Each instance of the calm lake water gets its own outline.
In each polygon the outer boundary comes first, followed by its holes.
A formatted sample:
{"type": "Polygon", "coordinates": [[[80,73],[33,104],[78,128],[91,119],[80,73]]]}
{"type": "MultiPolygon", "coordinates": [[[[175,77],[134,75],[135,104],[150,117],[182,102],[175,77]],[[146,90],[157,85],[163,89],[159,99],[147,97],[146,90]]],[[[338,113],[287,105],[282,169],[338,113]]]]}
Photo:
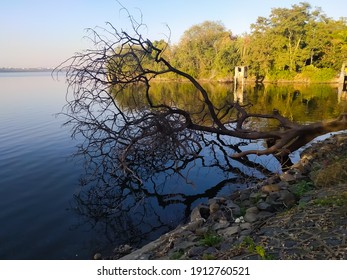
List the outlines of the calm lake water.
{"type": "MultiPolygon", "coordinates": [[[[249,176],[256,174],[257,170],[239,162],[234,162],[237,172],[208,167],[201,163],[188,166],[189,181],[179,176],[160,174],[153,180],[148,181],[146,194],[132,198],[136,193],[128,191],[118,195],[127,197],[116,205],[111,204],[117,189],[101,188],[90,188],[85,191],[83,184],[84,167],[81,159],[71,157],[79,140],[71,139],[69,127],[61,127],[65,117],[55,117],[65,103],[66,84],[63,79],[59,81],[53,80],[49,73],[0,73],[0,80],[0,259],[89,259],[98,251],[107,252],[111,248],[124,243],[142,245],[182,223],[192,207],[199,203],[217,195],[228,193],[246,185],[238,182],[238,173],[243,172],[249,176]]],[[[291,85],[280,88],[272,86],[256,90],[252,87],[246,87],[243,93],[237,97],[250,101],[254,104],[254,110],[264,112],[276,107],[287,116],[299,122],[308,122],[334,117],[346,109],[346,103],[338,98],[337,89],[326,85],[304,86],[295,86],[291,85]]],[[[230,85],[208,85],[215,93],[216,98],[230,98],[233,93],[230,85]]],[[[279,165],[270,157],[263,157],[257,161],[267,165],[271,171],[279,170],[279,165]]],[[[212,156],[206,151],[206,157],[212,156]]],[[[189,100],[183,100],[188,104],[189,100]]]]}

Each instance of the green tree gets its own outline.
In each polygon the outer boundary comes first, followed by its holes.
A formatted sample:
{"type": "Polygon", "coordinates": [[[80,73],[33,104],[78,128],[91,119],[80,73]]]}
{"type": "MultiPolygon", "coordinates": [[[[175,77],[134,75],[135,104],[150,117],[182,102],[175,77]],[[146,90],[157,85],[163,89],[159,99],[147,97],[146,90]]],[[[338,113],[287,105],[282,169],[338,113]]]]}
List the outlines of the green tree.
{"type": "Polygon", "coordinates": [[[216,55],[214,59],[214,63],[212,67],[212,72],[214,76],[222,78],[227,78],[231,79],[233,75],[235,66],[240,62],[242,55],[241,51],[238,45],[239,44],[238,39],[240,38],[228,36],[226,35],[218,40],[215,45],[217,50],[216,55]]]}
{"type": "Polygon", "coordinates": [[[328,35],[324,45],[322,46],[322,50],[323,54],[318,64],[319,67],[323,67],[332,68],[338,71],[341,67],[342,62],[347,60],[347,18],[342,18],[336,21],[330,20],[326,25],[328,35]]]}
{"type": "Polygon", "coordinates": [[[247,61],[251,68],[250,72],[254,74],[265,75],[271,70],[273,64],[272,49],[273,51],[272,44],[272,40],[269,39],[273,36],[270,32],[270,24],[268,19],[264,17],[258,17],[258,18],[255,24],[251,24],[251,31],[252,31],[250,39],[251,40],[248,61],[247,61]]]}
{"type": "Polygon", "coordinates": [[[307,3],[301,3],[298,5],[293,5],[291,9],[283,8],[279,8],[273,9],[270,18],[272,30],[275,36],[274,45],[275,67],[280,70],[284,70],[295,71],[304,65],[307,55],[308,55],[305,47],[306,33],[306,26],[309,21],[311,16],[310,11],[311,6],[307,3]]]}
{"type": "MultiPolygon", "coordinates": [[[[318,80],[324,76],[326,81],[336,74],[330,72],[331,68],[336,71],[340,70],[342,63],[347,60],[347,23],[346,18],[335,20],[326,16],[320,8],[311,9],[310,4],[304,2],[287,8],[273,8],[269,17],[258,17],[257,21],[251,25],[251,33],[240,36],[234,36],[221,22],[207,21],[193,26],[185,31],[179,43],[173,47],[163,40],[153,42],[153,46],[163,50],[160,55],[178,68],[196,78],[205,79],[232,79],[235,67],[240,64],[251,66],[248,73],[258,76],[265,76],[269,79],[277,80],[282,79],[292,79],[299,73],[304,80],[318,80]]],[[[135,48],[126,45],[121,46],[129,54],[111,63],[117,66],[113,69],[119,68],[120,62],[136,58],[133,54],[138,53],[142,61],[141,65],[160,71],[154,63],[153,54],[141,48],[132,51],[130,56],[127,48],[135,48]]],[[[177,74],[169,73],[162,78],[177,78],[177,74]]],[[[131,66],[128,62],[127,67],[131,66]]]]}
{"type": "Polygon", "coordinates": [[[213,68],[214,68],[217,55],[219,55],[219,61],[223,62],[226,55],[221,55],[220,52],[231,52],[233,49],[224,42],[231,41],[231,34],[227,31],[221,22],[206,21],[200,24],[195,25],[188,29],[183,35],[175,51],[175,55],[176,65],[191,75],[201,78],[211,78],[214,74],[213,68]]]}
{"type": "Polygon", "coordinates": [[[319,62],[322,58],[324,54],[323,50],[325,45],[327,45],[330,39],[331,28],[330,28],[332,20],[325,15],[320,8],[318,8],[312,12],[312,16],[306,26],[306,48],[308,49],[309,57],[307,61],[306,60],[306,65],[310,65],[317,66],[319,62]]]}
{"type": "Polygon", "coordinates": [[[321,68],[332,68],[338,71],[342,63],[347,57],[346,49],[347,43],[347,28],[346,19],[334,20],[326,16],[320,8],[315,8],[313,11],[310,4],[304,2],[289,8],[274,8],[268,18],[263,17],[259,17],[255,23],[251,25],[250,44],[250,49],[248,53],[247,61],[251,68],[253,73],[261,73],[276,78],[293,78],[297,73],[302,71],[306,65],[310,65],[321,68]]]}

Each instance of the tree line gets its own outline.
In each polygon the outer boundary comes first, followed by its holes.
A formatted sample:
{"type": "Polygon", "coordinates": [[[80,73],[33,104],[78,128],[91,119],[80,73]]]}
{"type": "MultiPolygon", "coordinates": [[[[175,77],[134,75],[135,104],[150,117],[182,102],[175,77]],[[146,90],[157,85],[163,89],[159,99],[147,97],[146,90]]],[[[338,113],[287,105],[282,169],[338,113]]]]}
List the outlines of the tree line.
{"type": "MultiPolygon", "coordinates": [[[[163,40],[153,42],[153,46],[165,50],[161,55],[177,68],[199,79],[217,79],[226,80],[233,78],[235,65],[247,65],[249,69],[249,74],[255,77],[264,77],[269,80],[290,80],[295,79],[321,81],[329,80],[335,77],[341,68],[342,63],[347,60],[347,18],[333,19],[329,17],[319,8],[312,8],[309,3],[301,3],[287,8],[273,8],[269,17],[260,17],[252,24],[250,33],[237,36],[225,28],[222,22],[208,21],[193,26],[185,31],[178,44],[172,45],[163,40]]],[[[148,59],[148,63],[154,60],[148,59]]]]}

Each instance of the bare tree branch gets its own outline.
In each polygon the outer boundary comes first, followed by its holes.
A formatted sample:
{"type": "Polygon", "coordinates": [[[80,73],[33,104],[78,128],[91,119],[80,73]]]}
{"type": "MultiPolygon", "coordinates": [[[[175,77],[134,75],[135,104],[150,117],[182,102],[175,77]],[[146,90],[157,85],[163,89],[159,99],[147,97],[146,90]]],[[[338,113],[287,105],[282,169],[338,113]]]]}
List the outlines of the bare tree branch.
{"type": "Polygon", "coordinates": [[[263,155],[273,154],[279,158],[286,158],[289,154],[307,143],[317,136],[328,132],[347,129],[346,114],[335,120],[304,125],[295,123],[284,117],[275,109],[272,114],[248,113],[248,105],[242,105],[237,102],[230,102],[219,107],[214,105],[209,94],[197,79],[175,67],[165,56],[165,48],[158,47],[155,43],[143,38],[140,32],[144,25],[141,19],[138,23],[123,6],[132,26],[132,34],[118,29],[108,22],[105,28],[88,29],[93,48],[76,54],[56,68],[56,72],[65,71],[68,84],[67,104],[63,112],[69,117],[68,124],[72,124],[74,137],[80,134],[87,139],[80,151],[85,152],[87,148],[95,151],[95,156],[102,155],[116,163],[124,173],[128,173],[141,182],[141,171],[139,167],[134,167],[134,161],[145,155],[152,159],[166,152],[166,160],[155,161],[163,170],[169,166],[178,166],[186,160],[198,158],[202,148],[201,143],[206,133],[220,137],[234,137],[244,140],[265,140],[269,146],[259,150],[236,150],[228,157],[248,159],[245,157],[250,154],[263,155]],[[195,114],[169,100],[157,102],[151,91],[152,81],[159,77],[164,77],[168,74],[173,74],[191,83],[199,94],[195,114]],[[134,96],[143,92],[146,102],[137,108],[124,108],[119,101],[127,90],[132,90],[134,96]],[[263,130],[246,127],[250,119],[275,120],[278,124],[277,130],[263,130]]]}

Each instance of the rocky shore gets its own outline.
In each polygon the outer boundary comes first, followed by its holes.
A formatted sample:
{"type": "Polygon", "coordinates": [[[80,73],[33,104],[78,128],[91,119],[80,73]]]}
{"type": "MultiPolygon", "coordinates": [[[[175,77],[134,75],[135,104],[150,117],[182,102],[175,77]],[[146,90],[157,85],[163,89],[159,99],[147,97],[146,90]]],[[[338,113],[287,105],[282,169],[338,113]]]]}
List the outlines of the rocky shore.
{"type": "MultiPolygon", "coordinates": [[[[112,259],[347,259],[347,175],[341,171],[336,174],[334,172],[324,175],[324,171],[341,160],[341,164],[347,163],[347,134],[339,134],[312,145],[302,153],[300,161],[284,173],[272,176],[247,189],[236,192],[227,197],[216,197],[203,204],[198,205],[191,213],[189,223],[179,226],[174,230],[165,234],[158,239],[134,251],[128,244],[115,249],[112,259]]],[[[100,254],[95,259],[102,258],[100,254]]]]}

